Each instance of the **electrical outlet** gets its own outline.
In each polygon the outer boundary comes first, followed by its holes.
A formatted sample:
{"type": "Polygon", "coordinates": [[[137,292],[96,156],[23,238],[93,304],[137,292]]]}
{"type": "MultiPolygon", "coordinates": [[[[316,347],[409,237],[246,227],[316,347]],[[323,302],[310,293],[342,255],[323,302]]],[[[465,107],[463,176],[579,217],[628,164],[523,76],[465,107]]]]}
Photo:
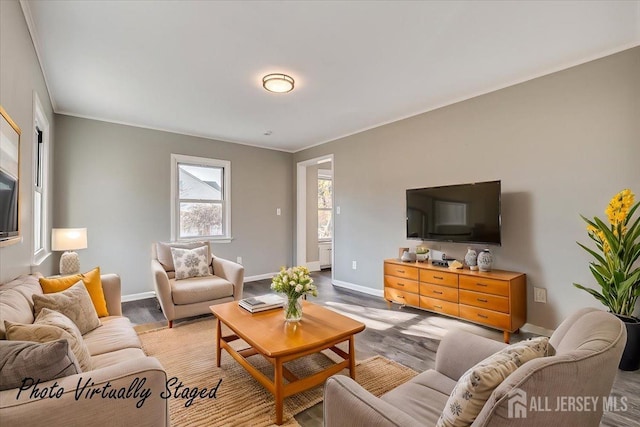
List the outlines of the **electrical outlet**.
{"type": "Polygon", "coordinates": [[[238,256],[237,258],[237,262],[238,264],[242,264],[243,261],[241,256],[238,256]]]}
{"type": "Polygon", "coordinates": [[[352,269],[355,270],[357,269],[357,263],[354,259],[354,261],[352,261],[352,269]]]}
{"type": "Polygon", "coordinates": [[[542,288],[534,287],[534,302],[545,303],[547,302],[546,291],[546,289],[542,288]]]}
{"type": "Polygon", "coordinates": [[[276,215],[279,216],[281,215],[281,208],[277,208],[276,211],[276,215]]]}
{"type": "Polygon", "coordinates": [[[340,208],[340,206],[337,206],[336,209],[336,214],[339,215],[341,211],[340,208]]]}

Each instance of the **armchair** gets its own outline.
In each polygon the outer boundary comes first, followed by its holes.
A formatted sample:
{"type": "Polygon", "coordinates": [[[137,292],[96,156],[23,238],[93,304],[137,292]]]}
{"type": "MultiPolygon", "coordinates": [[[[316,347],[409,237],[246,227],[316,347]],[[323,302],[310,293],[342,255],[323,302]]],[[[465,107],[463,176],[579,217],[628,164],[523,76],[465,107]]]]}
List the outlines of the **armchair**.
{"type": "Polygon", "coordinates": [[[209,247],[208,242],[170,243],[157,242],[152,247],[152,256],[151,267],[156,295],[170,328],[173,326],[173,320],[197,315],[210,313],[209,307],[212,305],[241,299],[243,292],[244,269],[240,264],[214,256],[210,256],[211,261],[210,268],[211,276],[195,277],[176,281],[174,267],[171,254],[171,247],[191,249],[205,245],[209,247]]]}
{"type": "MultiPolygon", "coordinates": [[[[555,355],[531,360],[522,365],[496,387],[471,427],[506,426],[598,426],[603,412],[602,400],[609,395],[626,341],[626,329],[621,321],[609,313],[592,308],[585,308],[574,313],[559,326],[550,338],[550,344],[555,350],[555,355]],[[589,411],[531,411],[516,420],[509,417],[509,402],[513,398],[526,399],[531,398],[547,399],[550,406],[555,407],[557,397],[580,398],[588,397],[599,400],[600,406],[596,405],[589,411]]],[[[349,377],[337,375],[329,378],[325,384],[324,423],[325,427],[392,426],[435,426],[453,389],[462,375],[477,363],[506,346],[502,343],[460,331],[451,331],[443,339],[436,354],[435,369],[423,372],[404,384],[378,398],[370,394],[349,377]]]]}

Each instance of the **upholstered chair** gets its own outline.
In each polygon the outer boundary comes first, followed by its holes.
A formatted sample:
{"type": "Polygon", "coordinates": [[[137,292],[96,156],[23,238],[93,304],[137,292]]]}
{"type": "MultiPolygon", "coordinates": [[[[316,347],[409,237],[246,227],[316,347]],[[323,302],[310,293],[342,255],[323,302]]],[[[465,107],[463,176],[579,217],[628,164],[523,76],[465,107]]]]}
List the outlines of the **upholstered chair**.
{"type": "MultiPolygon", "coordinates": [[[[472,427],[499,426],[567,426],[598,427],[611,389],[626,342],[626,329],[623,323],[612,314],[593,308],[585,308],[574,313],[561,323],[548,341],[555,354],[528,360],[509,375],[495,388],[471,425],[472,427]],[[547,410],[531,411],[528,404],[532,398],[548,403],[549,408],[555,408],[557,402],[582,400],[597,401],[588,410],[560,411],[547,410]]],[[[328,427],[392,427],[420,427],[435,426],[446,407],[447,400],[465,372],[479,362],[504,348],[506,344],[461,331],[451,331],[443,338],[436,355],[435,368],[426,371],[378,398],[369,393],[349,377],[338,375],[329,378],[325,384],[324,425],[328,427]]]]}
{"type": "Polygon", "coordinates": [[[243,292],[244,270],[243,266],[234,262],[212,255],[211,256],[209,242],[167,243],[159,242],[152,245],[152,259],[151,263],[153,279],[157,297],[164,315],[168,321],[169,327],[173,327],[173,320],[210,313],[209,307],[212,305],[241,299],[243,292]],[[207,248],[207,255],[209,275],[199,276],[180,279],[176,277],[176,269],[172,255],[171,248],[186,249],[194,249],[203,247],[207,248]]]}

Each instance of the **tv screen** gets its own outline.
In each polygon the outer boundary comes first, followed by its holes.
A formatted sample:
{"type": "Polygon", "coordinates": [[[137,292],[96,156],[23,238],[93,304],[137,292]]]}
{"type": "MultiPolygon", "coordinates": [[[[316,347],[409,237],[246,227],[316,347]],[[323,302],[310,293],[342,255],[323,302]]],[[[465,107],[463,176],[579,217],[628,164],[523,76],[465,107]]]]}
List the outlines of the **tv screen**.
{"type": "Polygon", "coordinates": [[[18,182],[15,178],[1,170],[0,171],[0,240],[2,240],[18,235],[18,182]]]}
{"type": "Polygon", "coordinates": [[[407,238],[431,241],[457,242],[501,245],[501,213],[500,209],[501,189],[500,181],[485,182],[415,189],[407,189],[406,194],[406,216],[407,238]]]}

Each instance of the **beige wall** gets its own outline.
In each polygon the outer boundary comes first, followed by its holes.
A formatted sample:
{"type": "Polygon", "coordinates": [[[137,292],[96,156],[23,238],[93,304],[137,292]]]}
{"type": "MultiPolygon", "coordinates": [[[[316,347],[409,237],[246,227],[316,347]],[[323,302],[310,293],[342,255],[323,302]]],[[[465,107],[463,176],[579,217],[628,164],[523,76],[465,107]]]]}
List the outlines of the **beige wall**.
{"type": "Polygon", "coordinates": [[[150,272],[151,242],[170,240],[170,154],[174,153],[227,160],[231,161],[232,244],[212,244],[213,254],[236,261],[237,256],[242,256],[246,277],[275,272],[283,265],[290,265],[292,257],[292,154],[236,144],[61,115],[56,115],[56,198],[55,225],[62,227],[88,227],[89,248],[79,252],[83,271],[99,264],[104,272],[114,272],[122,275],[123,295],[135,294],[153,290],[150,272]],[[276,208],[281,208],[282,216],[276,216],[276,208]]]}
{"type": "MultiPolygon", "coordinates": [[[[46,86],[24,17],[20,5],[17,1],[0,1],[0,104],[22,130],[20,153],[20,218],[22,242],[0,248],[0,283],[10,280],[21,274],[27,274],[31,272],[32,254],[33,226],[32,205],[34,125],[33,98],[35,92],[38,96],[50,125],[50,130],[53,134],[54,124],[51,104],[46,86]]],[[[38,266],[33,266],[33,271],[40,271],[48,275],[58,268],[53,266],[53,257],[50,257],[38,266]]],[[[53,149],[54,138],[50,138],[51,149],[53,149]]],[[[47,237],[51,233],[47,230],[47,237]]]]}
{"type": "MultiPolygon", "coordinates": [[[[405,189],[498,179],[502,181],[502,247],[492,247],[496,268],[526,272],[528,279],[528,323],[552,329],[569,313],[583,306],[600,306],[593,298],[573,287],[572,283],[594,284],[587,267],[589,256],[576,245],[576,241],[588,242],[580,215],[602,215],[606,204],[617,191],[630,186],[640,197],[640,47],[430,112],[296,153],[294,162],[329,154],[334,154],[335,206],[341,206],[341,214],[335,216],[334,271],[336,280],[381,291],[383,286],[382,259],[397,256],[398,246],[415,246],[419,241],[405,241],[405,189]],[[533,303],[533,285],[548,289],[548,304],[533,303]],[[357,271],[350,268],[353,260],[359,262],[357,271]]],[[[467,244],[431,244],[431,248],[443,249],[450,255],[463,258],[467,244]]]]}

